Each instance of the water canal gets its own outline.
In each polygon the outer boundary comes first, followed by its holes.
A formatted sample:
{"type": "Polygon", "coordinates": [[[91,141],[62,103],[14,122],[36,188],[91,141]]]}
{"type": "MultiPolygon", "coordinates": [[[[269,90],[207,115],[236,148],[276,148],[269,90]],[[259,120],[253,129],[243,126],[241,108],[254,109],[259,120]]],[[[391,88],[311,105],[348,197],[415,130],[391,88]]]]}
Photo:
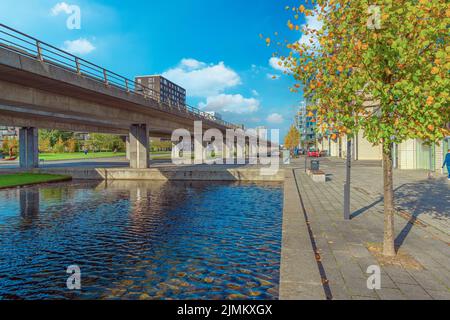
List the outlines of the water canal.
{"type": "Polygon", "coordinates": [[[282,214],[282,184],[201,183],[169,182],[75,182],[0,190],[0,299],[278,299],[282,214]],[[71,291],[66,288],[67,275],[66,267],[77,264],[81,270],[81,290],[71,291]]]}

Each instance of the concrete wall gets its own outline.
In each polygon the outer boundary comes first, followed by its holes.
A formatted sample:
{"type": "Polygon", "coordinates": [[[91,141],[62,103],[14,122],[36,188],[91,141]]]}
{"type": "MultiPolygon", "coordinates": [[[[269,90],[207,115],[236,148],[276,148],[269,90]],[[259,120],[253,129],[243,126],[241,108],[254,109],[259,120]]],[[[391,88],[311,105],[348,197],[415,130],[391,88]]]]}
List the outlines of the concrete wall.
{"type": "Polygon", "coordinates": [[[382,147],[380,146],[373,146],[365,137],[364,139],[363,133],[360,132],[358,135],[357,140],[358,160],[382,160],[382,147]]]}
{"type": "Polygon", "coordinates": [[[175,169],[169,168],[165,169],[161,168],[149,169],[131,169],[125,168],[103,169],[36,169],[35,172],[69,175],[74,179],[87,180],[104,180],[108,181],[121,180],[133,180],[142,181],[146,180],[161,181],[275,181],[284,181],[284,170],[280,169],[277,174],[270,176],[262,176],[259,168],[238,168],[228,169],[217,167],[203,167],[201,168],[183,168],[175,169]]]}
{"type": "Polygon", "coordinates": [[[398,147],[399,169],[407,170],[416,169],[416,141],[414,140],[407,140],[399,145],[398,147]]]}
{"type": "Polygon", "coordinates": [[[330,155],[334,157],[338,157],[339,155],[339,140],[333,141],[332,139],[331,144],[330,155]]]}

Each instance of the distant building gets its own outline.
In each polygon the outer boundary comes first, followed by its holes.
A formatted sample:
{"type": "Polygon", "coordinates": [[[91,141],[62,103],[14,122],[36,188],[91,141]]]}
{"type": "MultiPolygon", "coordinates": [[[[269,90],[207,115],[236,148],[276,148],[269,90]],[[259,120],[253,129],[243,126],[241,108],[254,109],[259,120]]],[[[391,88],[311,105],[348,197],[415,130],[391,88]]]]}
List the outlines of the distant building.
{"type": "MultiPolygon", "coordinates": [[[[404,170],[413,170],[418,169],[436,171],[440,170],[447,151],[450,147],[450,137],[447,137],[438,143],[427,144],[419,139],[410,139],[398,144],[394,144],[393,157],[394,167],[404,170]]],[[[374,160],[382,162],[382,145],[375,146],[366,139],[362,130],[355,134],[352,145],[352,156],[353,160],[374,160]]],[[[347,140],[345,136],[333,140],[329,137],[318,142],[320,149],[329,151],[329,155],[346,159],[347,151],[347,140]]]]}
{"type": "Polygon", "coordinates": [[[295,125],[297,129],[300,133],[300,142],[301,146],[305,147],[309,145],[315,144],[317,139],[316,130],[317,124],[315,120],[315,114],[308,111],[306,104],[302,104],[299,108],[297,113],[295,117],[295,125]]]}
{"type": "Polygon", "coordinates": [[[268,128],[264,126],[259,126],[255,128],[256,132],[257,135],[260,136],[265,136],[263,135],[267,136],[268,134],[268,128]]]}
{"type": "MultiPolygon", "coordinates": [[[[186,90],[165,78],[159,75],[152,75],[150,76],[139,76],[135,78],[136,82],[146,88],[151,89],[145,94],[152,96],[160,102],[170,104],[168,105],[183,106],[183,108],[186,104],[186,90]]],[[[137,86],[135,90],[142,93],[144,89],[137,86]]]]}
{"type": "Polygon", "coordinates": [[[222,115],[214,111],[206,111],[207,114],[210,115],[213,120],[223,120],[222,115]]]}
{"type": "Polygon", "coordinates": [[[3,142],[3,140],[8,139],[15,137],[18,139],[18,128],[13,127],[1,126],[0,127],[0,147],[3,142]]]}

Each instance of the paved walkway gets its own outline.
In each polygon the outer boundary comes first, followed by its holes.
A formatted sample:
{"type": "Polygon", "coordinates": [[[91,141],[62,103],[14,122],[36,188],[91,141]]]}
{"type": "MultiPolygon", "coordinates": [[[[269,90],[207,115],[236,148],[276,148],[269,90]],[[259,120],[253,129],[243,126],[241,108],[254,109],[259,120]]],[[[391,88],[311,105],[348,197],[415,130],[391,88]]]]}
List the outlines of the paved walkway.
{"type": "Polygon", "coordinates": [[[315,183],[304,172],[303,161],[295,161],[287,171],[285,190],[285,207],[283,233],[283,245],[280,290],[280,299],[326,298],[331,299],[450,299],[450,254],[448,238],[449,211],[445,209],[450,207],[449,186],[443,178],[428,180],[426,172],[396,172],[397,205],[411,212],[412,216],[396,217],[397,245],[422,265],[422,269],[406,269],[400,266],[382,265],[381,290],[367,290],[367,279],[370,275],[366,273],[368,267],[380,264],[367,249],[368,243],[381,243],[383,238],[383,218],[381,194],[382,187],[381,168],[376,166],[365,166],[362,162],[353,168],[353,179],[351,196],[353,217],[351,221],[343,221],[343,185],[345,169],[342,161],[322,161],[322,168],[328,175],[328,183],[315,183]],[[431,224],[417,223],[417,216],[431,224]],[[310,269],[313,261],[315,265],[315,273],[310,269]]]}
{"type": "MultiPolygon", "coordinates": [[[[395,170],[394,176],[395,202],[397,209],[422,222],[441,231],[446,234],[446,241],[450,243],[450,183],[447,179],[447,175],[434,173],[429,178],[429,171],[421,170],[395,170]]],[[[352,169],[352,185],[354,189],[367,195],[373,202],[369,207],[382,211],[383,191],[382,170],[381,166],[373,166],[374,162],[356,162],[352,169]]],[[[344,184],[345,164],[343,160],[330,158],[323,160],[321,164],[322,169],[326,172],[333,181],[340,184],[344,184]]],[[[354,215],[362,214],[366,208],[360,208],[354,215]]]]}

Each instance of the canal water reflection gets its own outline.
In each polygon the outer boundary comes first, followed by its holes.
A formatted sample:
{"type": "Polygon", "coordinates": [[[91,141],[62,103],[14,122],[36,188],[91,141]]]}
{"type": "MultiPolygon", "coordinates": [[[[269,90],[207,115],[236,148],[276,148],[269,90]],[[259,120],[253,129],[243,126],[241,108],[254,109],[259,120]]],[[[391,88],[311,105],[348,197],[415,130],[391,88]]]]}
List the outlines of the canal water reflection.
{"type": "Polygon", "coordinates": [[[281,243],[282,203],[282,184],[271,184],[156,182],[73,182],[0,191],[0,299],[244,299],[277,299],[278,289],[281,243]],[[66,267],[77,264],[81,269],[81,291],[71,291],[66,288],[66,267]]]}

